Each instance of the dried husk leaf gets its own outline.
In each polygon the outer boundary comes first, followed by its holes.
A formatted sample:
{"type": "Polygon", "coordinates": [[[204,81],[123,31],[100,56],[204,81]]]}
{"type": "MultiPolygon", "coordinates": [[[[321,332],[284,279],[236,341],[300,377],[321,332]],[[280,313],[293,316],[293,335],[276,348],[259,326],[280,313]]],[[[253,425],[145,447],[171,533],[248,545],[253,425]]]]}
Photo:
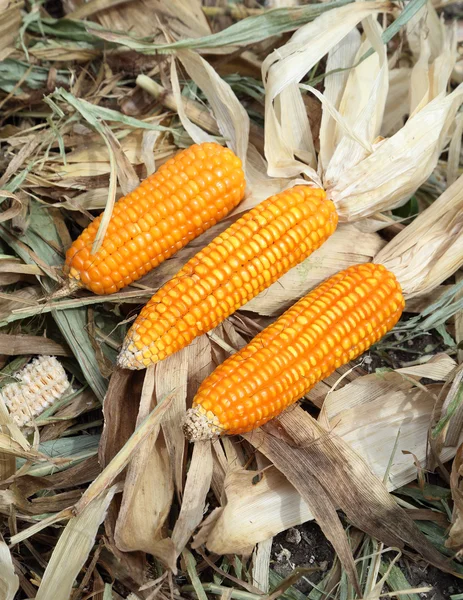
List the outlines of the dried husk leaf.
{"type": "Polygon", "coordinates": [[[439,17],[431,1],[429,1],[409,20],[406,26],[406,35],[409,46],[415,58],[418,58],[421,52],[422,31],[424,31],[429,42],[431,57],[434,58],[439,54],[442,47],[443,39],[445,32],[443,21],[439,17]]]}
{"type": "MultiPolygon", "coordinates": [[[[286,131],[277,115],[275,102],[286,87],[299,83],[302,78],[326,53],[340,42],[357,24],[368,16],[389,8],[388,3],[372,2],[365,2],[331,10],[298,30],[287,43],[271,54],[264,60],[262,70],[266,90],[265,107],[266,130],[265,135],[265,154],[268,161],[268,173],[274,177],[298,177],[302,172],[317,185],[321,185],[321,181],[314,169],[297,159],[298,149],[293,147],[286,131]]],[[[287,108],[280,97],[278,105],[280,115],[286,112],[287,108]]],[[[303,128],[309,127],[305,123],[303,128]]]]}
{"type": "Polygon", "coordinates": [[[428,208],[381,250],[373,261],[380,263],[396,274],[406,298],[411,298],[418,295],[428,293],[455,272],[463,263],[463,175],[428,208]]]}
{"type": "Polygon", "coordinates": [[[186,409],[187,383],[188,379],[189,349],[185,348],[157,364],[155,380],[157,397],[162,397],[168,394],[173,394],[173,400],[163,420],[162,427],[166,444],[170,459],[170,467],[177,494],[181,497],[183,486],[184,457],[186,440],[181,425],[186,409]]]}
{"type": "Polygon", "coordinates": [[[260,542],[256,547],[253,554],[252,571],[252,584],[259,589],[265,594],[267,594],[269,590],[269,582],[270,562],[273,538],[260,542]]]}
{"type": "Polygon", "coordinates": [[[409,112],[409,99],[410,89],[409,85],[411,74],[411,69],[407,67],[401,67],[390,70],[389,75],[389,89],[384,112],[384,116],[381,128],[381,136],[386,137],[394,134],[404,125],[405,119],[409,112]]]}
{"type": "Polygon", "coordinates": [[[450,477],[450,484],[452,493],[452,497],[454,504],[452,518],[452,525],[450,529],[448,538],[445,543],[445,546],[460,553],[463,547],[463,502],[462,477],[463,473],[462,469],[463,461],[463,445],[460,445],[455,456],[450,477]]]}
{"type": "Polygon", "coordinates": [[[307,259],[286,273],[276,282],[245,305],[242,309],[255,312],[262,315],[277,315],[281,313],[306,294],[317,285],[340,270],[352,265],[371,261],[385,244],[384,240],[376,233],[364,233],[360,235],[354,224],[344,224],[339,226],[333,235],[316,251],[307,259]]]}
{"type": "Polygon", "coordinates": [[[174,545],[176,558],[178,557],[184,549],[193,532],[200,523],[204,514],[206,497],[210,488],[212,477],[213,466],[211,444],[209,441],[195,443],[186,481],[182,503],[179,516],[175,524],[172,536],[172,541],[174,545]]]}
{"type": "Polygon", "coordinates": [[[117,485],[110,488],[89,504],[85,508],[80,514],[70,519],[62,533],[54,549],[45,571],[35,600],[48,600],[52,598],[56,600],[68,600],[70,596],[75,579],[81,570],[93,546],[98,529],[104,518],[109,505],[118,489],[117,485]]]}
{"type": "Polygon", "coordinates": [[[194,52],[182,49],[177,55],[190,76],[201,89],[207,98],[216,118],[219,129],[230,147],[241,160],[243,164],[243,168],[246,169],[246,159],[249,136],[249,117],[246,111],[235,95],[228,83],[223,80],[207,62],[194,52]]]}
{"type": "MultiPolygon", "coordinates": [[[[116,368],[111,377],[108,389],[103,406],[104,425],[99,447],[99,461],[103,468],[108,465],[129,439],[136,427],[136,423],[139,410],[139,401],[143,383],[144,372],[136,371],[130,371],[116,368]]],[[[132,552],[128,553],[120,551],[115,544],[114,535],[122,494],[117,496],[111,504],[104,524],[108,545],[113,553],[117,558],[119,564],[124,566],[131,573],[142,574],[144,567],[144,554],[132,552]]],[[[124,472],[117,477],[115,481],[120,481],[124,479],[124,472]]]]}
{"type": "MultiPolygon", "coordinates": [[[[160,431],[160,422],[152,431],[140,448],[132,458],[127,472],[122,502],[115,530],[115,541],[119,549],[126,552],[140,550],[153,554],[168,565],[172,565],[172,543],[164,537],[163,527],[168,515],[173,497],[174,487],[169,457],[164,437],[160,431]]],[[[137,421],[137,426],[145,419],[154,405],[155,375],[155,367],[150,367],[146,371],[137,421]]]]}
{"type": "MultiPolygon", "coordinates": [[[[437,52],[432,55],[427,41],[423,38],[420,61],[412,75],[413,104],[418,104],[404,127],[394,131],[404,112],[400,110],[385,128],[394,134],[388,139],[378,137],[382,125],[389,78],[384,45],[379,37],[380,31],[377,21],[367,20],[378,11],[387,11],[389,6],[366,2],[358,5],[335,9],[300,28],[286,44],[266,58],[263,64],[263,73],[266,90],[266,139],[265,152],[268,163],[268,173],[273,176],[296,178],[302,172],[314,185],[323,185],[330,199],[335,203],[341,221],[357,220],[402,205],[431,174],[444,147],[457,110],[463,100],[463,91],[460,87],[446,97],[446,87],[456,59],[454,27],[442,27],[437,52]],[[307,85],[299,86],[312,92],[322,101],[323,107],[318,173],[300,157],[307,156],[307,142],[298,147],[289,127],[283,127],[282,118],[296,104],[293,96],[300,93],[295,85],[329,51],[330,64],[343,63],[343,68],[354,66],[343,83],[327,84],[325,95],[307,85]],[[356,36],[350,33],[361,20],[368,39],[355,58],[352,51],[356,36]],[[365,54],[366,44],[371,44],[376,52],[364,61],[357,62],[365,54]],[[343,62],[332,53],[339,48],[346,50],[343,62]]],[[[304,121],[301,130],[308,129],[304,121]]]]}
{"type": "Polygon", "coordinates": [[[340,173],[335,185],[327,187],[327,194],[334,201],[341,220],[351,220],[367,216],[374,212],[397,207],[404,203],[421,184],[425,182],[435,167],[439,156],[445,144],[457,111],[463,99],[463,84],[447,96],[441,94],[408,120],[404,127],[391,137],[377,144],[372,154],[346,172],[340,173]]]}
{"type": "MultiPolygon", "coordinates": [[[[308,505],[313,515],[323,532],[334,548],[352,584],[359,595],[361,595],[353,558],[346,533],[336,512],[336,506],[333,501],[332,490],[327,488],[307,465],[300,452],[295,454],[293,444],[300,444],[302,439],[292,440],[289,444],[259,429],[243,436],[264,454],[280,471],[284,472],[289,482],[293,484],[308,505]],[[305,470],[303,478],[300,476],[301,468],[305,470]]],[[[313,443],[313,439],[301,443],[313,443]]],[[[285,413],[285,418],[290,413],[285,413]]]]}
{"type": "MultiPolygon", "coordinates": [[[[336,71],[326,77],[324,95],[333,106],[338,110],[339,108],[348,77],[350,72],[349,69],[354,63],[361,41],[360,34],[357,28],[353,28],[344,38],[329,51],[327,60],[326,71],[328,73],[336,71]]],[[[337,138],[336,133],[337,128],[336,123],[329,111],[322,111],[322,116],[319,136],[320,140],[319,165],[322,170],[326,171],[332,156],[335,150],[337,138]]]]}
{"type": "Polygon", "coordinates": [[[7,545],[0,535],[0,597],[5,600],[14,600],[16,593],[19,588],[19,579],[15,572],[11,554],[7,545]]]}
{"type": "MultiPolygon", "coordinates": [[[[371,145],[378,136],[381,128],[388,89],[388,69],[386,47],[381,38],[382,31],[378,23],[371,16],[362,21],[367,37],[360,47],[354,60],[354,64],[358,63],[363,55],[371,49],[376,50],[371,56],[362,62],[355,68],[350,70],[339,106],[339,112],[344,118],[358,137],[371,145]]],[[[324,174],[324,185],[329,188],[332,181],[336,181],[338,173],[348,170],[362,160],[366,155],[365,149],[361,146],[349,135],[344,134],[337,126],[335,133],[335,149],[324,174]]]]}
{"type": "Polygon", "coordinates": [[[459,113],[457,116],[454,132],[453,132],[448,152],[447,171],[447,185],[450,186],[457,180],[458,176],[461,154],[463,130],[463,113],[459,113]]]}

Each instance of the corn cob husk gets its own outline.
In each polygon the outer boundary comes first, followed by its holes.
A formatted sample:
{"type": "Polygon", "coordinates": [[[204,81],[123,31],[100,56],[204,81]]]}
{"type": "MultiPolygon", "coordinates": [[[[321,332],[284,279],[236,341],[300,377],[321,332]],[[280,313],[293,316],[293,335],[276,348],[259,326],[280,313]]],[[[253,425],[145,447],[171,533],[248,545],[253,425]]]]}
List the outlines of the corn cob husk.
{"type": "MultiPolygon", "coordinates": [[[[379,138],[388,93],[389,77],[384,45],[380,39],[380,27],[370,16],[388,9],[387,5],[367,1],[361,5],[334,9],[298,30],[287,44],[270,55],[262,64],[266,88],[266,153],[269,174],[280,177],[296,177],[301,171],[317,185],[322,185],[336,206],[341,221],[370,217],[374,212],[401,206],[432,172],[447,141],[456,112],[463,99],[463,87],[459,87],[446,97],[446,87],[457,57],[455,30],[453,26],[440,25],[439,36],[433,36],[433,53],[428,52],[428,42],[425,38],[425,27],[421,28],[421,62],[417,62],[411,74],[411,82],[420,81],[413,88],[408,112],[410,116],[404,126],[387,139],[379,138]],[[328,70],[350,67],[371,47],[376,51],[353,69],[328,77],[324,95],[309,86],[303,86],[320,99],[323,105],[318,168],[293,157],[307,155],[310,145],[307,141],[310,131],[306,114],[301,102],[297,82],[328,52],[328,70]],[[300,130],[308,132],[306,138],[296,135],[285,122],[289,114],[300,130]],[[362,43],[354,28],[360,21],[364,27],[365,37],[362,43]],[[294,106],[300,107],[295,120],[294,106]],[[275,110],[276,102],[279,107],[278,117],[275,110]]],[[[427,7],[421,10],[418,18],[425,19],[427,7]]]]}
{"type": "Polygon", "coordinates": [[[374,262],[382,264],[395,273],[401,284],[406,298],[412,298],[430,292],[454,273],[463,265],[463,176],[459,177],[436,201],[391,241],[376,255],[374,262]]]}
{"type": "Polygon", "coordinates": [[[41,356],[28,363],[16,376],[18,381],[7,385],[1,389],[0,393],[15,423],[21,428],[30,427],[38,416],[46,409],[62,397],[71,386],[62,364],[53,356],[41,356]]]}
{"type": "MultiPolygon", "coordinates": [[[[413,456],[401,451],[411,451],[423,466],[427,461],[427,433],[430,419],[434,409],[435,398],[442,386],[438,383],[425,387],[415,387],[414,382],[423,377],[439,381],[446,377],[455,367],[455,362],[445,355],[441,355],[426,364],[397,370],[378,377],[374,374],[358,378],[341,389],[333,390],[326,398],[324,411],[320,419],[326,419],[334,434],[350,443],[353,449],[369,466],[379,479],[383,479],[387,472],[386,486],[391,491],[415,479],[416,471],[413,456]]],[[[274,468],[267,469],[256,483],[256,471],[247,471],[238,467],[230,467],[226,473],[224,487],[226,499],[221,508],[204,522],[204,528],[196,536],[194,545],[206,544],[208,550],[219,554],[238,553],[249,553],[255,544],[271,537],[282,531],[312,519],[312,515],[306,503],[281,472],[274,468]]],[[[445,462],[455,454],[455,447],[443,448],[441,459],[445,462]]],[[[368,491],[365,489],[365,502],[369,502],[368,491]]]]}

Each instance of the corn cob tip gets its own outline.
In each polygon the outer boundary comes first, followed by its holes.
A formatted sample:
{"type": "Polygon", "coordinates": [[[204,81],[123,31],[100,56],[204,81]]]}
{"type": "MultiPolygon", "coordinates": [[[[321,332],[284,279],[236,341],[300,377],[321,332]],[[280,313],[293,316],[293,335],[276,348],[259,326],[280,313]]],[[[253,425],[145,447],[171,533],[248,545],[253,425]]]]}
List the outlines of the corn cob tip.
{"type": "Polygon", "coordinates": [[[48,299],[51,300],[59,299],[70,295],[82,287],[80,283],[77,279],[68,279],[63,286],[52,292],[48,299]]]}
{"type": "Polygon", "coordinates": [[[185,436],[190,442],[210,440],[219,436],[222,432],[218,419],[211,411],[206,411],[201,405],[197,405],[192,408],[187,410],[183,423],[183,429],[185,436]]]}
{"type": "Polygon", "coordinates": [[[123,369],[136,370],[142,370],[153,364],[153,360],[143,360],[142,353],[135,348],[129,347],[133,344],[126,339],[120,352],[117,358],[117,366],[123,369]]]}

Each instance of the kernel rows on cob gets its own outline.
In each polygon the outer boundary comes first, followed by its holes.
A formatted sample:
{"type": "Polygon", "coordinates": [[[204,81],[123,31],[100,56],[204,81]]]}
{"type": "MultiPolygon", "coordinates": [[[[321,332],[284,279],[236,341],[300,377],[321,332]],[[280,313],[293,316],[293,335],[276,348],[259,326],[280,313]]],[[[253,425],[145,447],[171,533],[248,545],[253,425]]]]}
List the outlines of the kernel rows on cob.
{"type": "Polygon", "coordinates": [[[246,214],[197,254],[167,283],[156,293],[142,310],[128,334],[118,360],[119,366],[132,369],[140,369],[165,358],[189,344],[194,338],[213,328],[321,246],[336,228],[338,217],[333,203],[327,200],[324,190],[307,186],[297,186],[268,199],[246,214]]]}
{"type": "Polygon", "coordinates": [[[188,411],[184,425],[185,435],[192,440],[208,439],[220,434],[237,434],[250,431],[262,425],[279,414],[309,391],[314,385],[331,374],[335,369],[362,354],[398,322],[405,304],[400,286],[394,275],[383,266],[376,264],[354,265],[330,278],[298,302],[258,335],[246,346],[222,363],[200,386],[193,403],[193,408],[188,411]]]}
{"type": "Polygon", "coordinates": [[[231,150],[214,143],[203,143],[184,150],[168,161],[130,193],[115,204],[105,237],[98,251],[92,255],[92,248],[102,216],[97,218],[86,228],[69,249],[66,255],[66,264],[70,279],[98,294],[111,294],[137,280],[228,214],[244,197],[245,183],[241,162],[231,150]]]}
{"type": "Polygon", "coordinates": [[[65,393],[71,386],[62,364],[53,356],[39,356],[29,363],[15,375],[16,381],[5,386],[0,392],[2,398],[12,418],[20,428],[31,426],[34,420],[65,393]]]}

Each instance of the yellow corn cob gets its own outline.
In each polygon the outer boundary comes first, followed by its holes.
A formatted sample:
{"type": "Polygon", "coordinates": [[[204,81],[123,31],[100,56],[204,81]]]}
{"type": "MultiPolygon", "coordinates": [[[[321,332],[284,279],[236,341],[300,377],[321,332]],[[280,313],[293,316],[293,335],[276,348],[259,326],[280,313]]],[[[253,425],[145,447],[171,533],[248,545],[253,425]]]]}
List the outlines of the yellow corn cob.
{"type": "Polygon", "coordinates": [[[137,280],[228,214],[244,198],[245,182],[241,162],[229,149],[214,143],[203,143],[184,150],[168,161],[130,193],[115,204],[106,234],[101,247],[95,254],[91,254],[92,246],[102,217],[95,219],[70,247],[66,255],[66,264],[70,279],[98,294],[111,294],[137,280]]]}
{"type": "Polygon", "coordinates": [[[21,428],[30,426],[37,417],[47,408],[63,396],[70,387],[70,383],[62,365],[55,357],[47,356],[40,356],[29,363],[15,375],[17,381],[7,385],[0,390],[0,394],[16,424],[21,428]]]}
{"type": "Polygon", "coordinates": [[[254,338],[251,342],[220,365],[201,385],[193,402],[193,408],[188,411],[184,425],[185,435],[192,440],[208,439],[221,434],[238,434],[253,430],[280,414],[283,410],[306,394],[317,383],[331,374],[335,369],[362,354],[397,323],[405,304],[399,284],[394,275],[381,265],[375,264],[354,265],[330,278],[298,302],[273,323],[254,338]]]}
{"type": "Polygon", "coordinates": [[[213,328],[317,249],[335,230],[338,219],[333,203],[327,200],[323,190],[304,186],[299,186],[271,197],[246,214],[186,263],[176,276],[161,288],[145,306],[129,331],[118,359],[119,366],[131,369],[140,369],[165,358],[187,345],[196,337],[213,328]]]}

